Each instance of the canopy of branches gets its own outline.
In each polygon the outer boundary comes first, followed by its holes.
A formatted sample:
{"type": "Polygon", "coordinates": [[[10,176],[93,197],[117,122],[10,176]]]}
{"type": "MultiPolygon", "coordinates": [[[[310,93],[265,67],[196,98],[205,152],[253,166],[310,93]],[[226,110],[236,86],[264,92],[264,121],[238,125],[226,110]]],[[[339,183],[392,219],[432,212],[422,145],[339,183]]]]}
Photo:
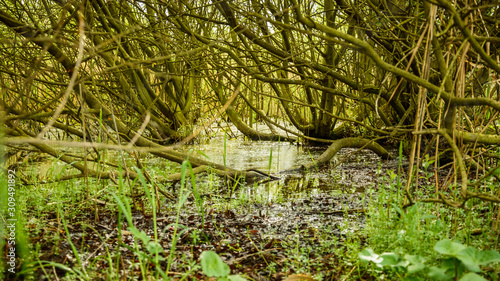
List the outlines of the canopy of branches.
{"type": "MultiPolygon", "coordinates": [[[[16,148],[25,143],[68,163],[81,172],[92,175],[81,162],[59,152],[41,139],[56,139],[56,133],[64,132],[66,139],[77,139],[96,144],[105,138],[117,144],[153,148],[152,152],[171,161],[182,162],[186,156],[173,150],[161,150],[162,145],[195,137],[194,124],[207,125],[220,116],[226,116],[249,139],[330,142],[347,137],[353,137],[390,144],[405,141],[411,159],[418,159],[421,148],[438,153],[448,147],[459,163],[463,197],[481,196],[467,190],[468,167],[473,167],[483,174],[495,174],[500,140],[498,131],[499,91],[500,6],[497,1],[480,1],[340,0],[306,1],[293,0],[177,1],[155,0],[133,1],[78,0],[74,1],[50,0],[28,1],[1,1],[0,8],[1,59],[0,63],[1,113],[7,143],[16,148]],[[251,126],[255,119],[265,122],[273,133],[261,133],[251,126]],[[422,139],[428,139],[427,146],[423,146],[422,139]]],[[[220,171],[236,172],[228,168],[192,157],[193,166],[212,165],[220,171]]]]}

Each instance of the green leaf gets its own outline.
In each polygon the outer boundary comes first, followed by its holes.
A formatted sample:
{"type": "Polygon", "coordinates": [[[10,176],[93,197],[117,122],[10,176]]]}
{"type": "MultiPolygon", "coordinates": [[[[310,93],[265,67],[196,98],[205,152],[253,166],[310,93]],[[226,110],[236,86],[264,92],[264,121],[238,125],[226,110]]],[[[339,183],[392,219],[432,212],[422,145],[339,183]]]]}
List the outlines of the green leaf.
{"type": "Polygon", "coordinates": [[[466,248],[466,246],[456,242],[452,242],[451,240],[447,239],[443,239],[436,243],[434,247],[434,250],[439,253],[446,255],[454,256],[455,257],[458,252],[466,248]]]}
{"type": "Polygon", "coordinates": [[[482,253],[477,249],[473,247],[467,247],[456,254],[457,259],[459,259],[464,265],[467,269],[473,272],[481,272],[481,270],[479,267],[479,260],[482,253]]]}
{"type": "Polygon", "coordinates": [[[396,266],[399,262],[399,257],[397,254],[393,253],[384,253],[380,255],[381,256],[379,257],[383,259],[380,265],[385,266],[396,266]]]}
{"type": "Polygon", "coordinates": [[[419,281],[424,280],[420,278],[415,276],[407,276],[405,277],[401,280],[406,281],[419,281]]]}
{"type": "MultiPolygon", "coordinates": [[[[455,276],[455,258],[449,258],[444,260],[443,260],[439,266],[440,267],[430,267],[428,274],[432,279],[437,280],[452,280],[455,276]]],[[[460,275],[463,271],[463,267],[464,266],[459,263],[458,274],[460,275]]]]}
{"type": "Polygon", "coordinates": [[[396,267],[400,267],[407,268],[410,263],[408,263],[410,262],[406,260],[402,260],[397,264],[393,266],[396,267]]]}
{"type": "Polygon", "coordinates": [[[454,272],[444,268],[436,267],[430,267],[428,274],[428,276],[432,278],[434,280],[440,280],[444,281],[449,280],[453,280],[454,274],[454,272]]]}
{"type": "Polygon", "coordinates": [[[209,277],[223,277],[229,275],[230,269],[228,265],[224,263],[217,253],[210,251],[204,251],[201,255],[201,261],[202,271],[209,277]]]}
{"type": "Polygon", "coordinates": [[[229,275],[227,278],[231,281],[247,281],[247,279],[239,275],[229,275]]]}
{"type": "Polygon", "coordinates": [[[378,266],[382,261],[383,263],[383,258],[382,258],[371,249],[369,247],[358,254],[359,258],[363,261],[367,262],[371,262],[369,261],[376,263],[378,266]]]}
{"type": "Polygon", "coordinates": [[[163,248],[162,247],[159,243],[152,241],[153,242],[149,242],[146,247],[148,252],[151,254],[158,254],[163,252],[163,248]]]}
{"type": "Polygon", "coordinates": [[[496,169],[491,175],[492,176],[499,175],[500,173],[500,167],[496,169]]]}
{"type": "Polygon", "coordinates": [[[494,250],[487,250],[480,253],[482,254],[478,257],[478,263],[481,265],[486,265],[493,262],[500,262],[500,253],[494,250]]]}
{"type": "Polygon", "coordinates": [[[422,270],[427,266],[424,264],[426,260],[420,256],[418,255],[408,255],[408,254],[403,257],[410,263],[410,264],[407,269],[408,269],[408,273],[415,273],[422,270]]]}
{"type": "Polygon", "coordinates": [[[465,266],[471,271],[476,272],[480,272],[481,270],[478,265],[486,265],[490,263],[500,261],[500,255],[497,251],[491,250],[481,251],[473,247],[468,247],[464,249],[457,253],[457,258],[464,263],[465,266]]]}
{"type": "Polygon", "coordinates": [[[143,231],[139,231],[136,227],[132,226],[130,227],[128,227],[128,229],[136,238],[141,240],[144,244],[146,244],[152,239],[143,231]]]}
{"type": "Polygon", "coordinates": [[[488,280],[475,273],[466,273],[461,279],[460,277],[460,281],[486,281],[488,280]]]}

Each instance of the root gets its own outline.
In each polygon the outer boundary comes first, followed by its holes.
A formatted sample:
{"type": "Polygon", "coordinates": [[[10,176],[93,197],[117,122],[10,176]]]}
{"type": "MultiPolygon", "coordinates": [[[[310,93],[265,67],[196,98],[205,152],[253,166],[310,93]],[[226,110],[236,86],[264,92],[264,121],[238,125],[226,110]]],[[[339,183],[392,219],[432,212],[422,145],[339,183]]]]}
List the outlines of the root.
{"type": "Polygon", "coordinates": [[[330,145],[329,148],[312,163],[308,165],[304,165],[300,167],[282,171],[279,173],[290,173],[300,171],[305,171],[313,169],[318,168],[329,162],[337,153],[341,148],[362,148],[371,150],[379,156],[384,159],[389,159],[392,157],[390,155],[382,146],[375,142],[376,141],[360,138],[346,138],[337,140],[330,145]]]}

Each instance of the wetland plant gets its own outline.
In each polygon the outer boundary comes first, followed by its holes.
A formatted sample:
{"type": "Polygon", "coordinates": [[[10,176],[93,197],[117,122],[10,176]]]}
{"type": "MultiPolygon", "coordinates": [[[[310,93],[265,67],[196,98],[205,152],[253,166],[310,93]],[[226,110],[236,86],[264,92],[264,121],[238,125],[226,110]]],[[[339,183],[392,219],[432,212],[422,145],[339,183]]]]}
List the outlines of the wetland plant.
{"type": "MultiPolygon", "coordinates": [[[[362,261],[375,264],[376,267],[384,271],[390,271],[394,274],[401,280],[424,280],[418,274],[422,272],[432,279],[444,281],[452,280],[469,281],[484,281],[488,280],[478,274],[483,272],[480,266],[487,266],[491,264],[500,262],[500,255],[497,251],[491,250],[481,251],[474,247],[467,247],[460,243],[452,241],[448,239],[444,239],[437,242],[434,247],[434,251],[444,256],[444,258],[439,258],[432,266],[426,263],[430,258],[423,257],[419,255],[414,255],[406,254],[402,257],[395,253],[391,252],[380,254],[376,254],[372,249],[368,248],[359,253],[359,257],[362,261]]],[[[490,277],[498,279],[498,272],[493,276],[490,271],[490,277]]]]}
{"type": "MultiPolygon", "coordinates": [[[[487,231],[484,226],[491,222],[493,214],[489,213],[479,216],[471,210],[493,208],[494,204],[481,202],[480,200],[469,200],[464,208],[450,208],[446,206],[422,203],[416,203],[412,205],[404,205],[400,196],[399,192],[402,187],[399,181],[395,181],[394,174],[390,172],[385,180],[379,182],[378,199],[371,202],[364,230],[368,249],[359,252],[359,259],[377,266],[368,267],[366,273],[378,278],[405,280],[466,280],[498,280],[499,268],[494,269],[488,265],[500,261],[498,252],[490,250],[481,251],[477,249],[496,249],[496,241],[485,236],[471,236],[479,229],[483,232],[487,231]],[[451,242],[450,238],[464,243],[451,242]],[[483,272],[481,267],[485,267],[489,271],[483,272]],[[386,252],[383,254],[376,254],[376,252],[386,252]]],[[[422,193],[430,191],[435,187],[428,185],[422,185],[419,189],[422,193]]]]}
{"type": "Polygon", "coordinates": [[[239,275],[230,275],[230,267],[225,263],[222,260],[218,254],[212,251],[205,251],[201,254],[200,259],[201,267],[204,274],[208,277],[216,277],[218,281],[227,281],[225,280],[234,281],[245,281],[248,280],[239,275]]]}

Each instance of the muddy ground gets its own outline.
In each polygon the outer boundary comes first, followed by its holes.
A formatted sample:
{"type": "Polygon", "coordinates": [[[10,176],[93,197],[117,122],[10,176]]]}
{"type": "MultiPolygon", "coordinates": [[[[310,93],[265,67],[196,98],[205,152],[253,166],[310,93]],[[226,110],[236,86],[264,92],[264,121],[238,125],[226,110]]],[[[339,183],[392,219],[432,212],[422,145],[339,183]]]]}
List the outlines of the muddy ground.
{"type": "MultiPolygon", "coordinates": [[[[282,179],[261,186],[241,187],[228,199],[228,192],[223,189],[218,193],[203,194],[203,216],[193,195],[189,197],[179,216],[179,238],[175,247],[175,258],[168,272],[169,276],[179,279],[189,273],[188,279],[205,279],[204,275],[198,266],[200,254],[206,250],[215,250],[230,267],[232,274],[243,274],[256,280],[281,280],[299,270],[323,276],[323,280],[338,280],[352,271],[352,267],[343,262],[342,253],[347,254],[346,241],[356,236],[359,244],[364,242],[362,230],[367,203],[377,196],[377,190],[384,187],[383,177],[388,170],[397,171],[399,160],[389,160],[381,163],[375,154],[367,152],[347,160],[343,157],[350,151],[344,150],[329,166],[306,174],[276,174],[282,179]],[[262,192],[270,188],[278,188],[280,196],[275,195],[264,200],[250,201],[235,206],[228,201],[237,200],[238,192],[244,192],[250,198],[255,188],[262,192]]],[[[71,240],[80,254],[81,261],[92,273],[94,280],[106,279],[110,265],[107,257],[111,256],[114,263],[118,260],[122,280],[135,278],[142,279],[137,257],[134,253],[134,236],[126,228],[122,228],[122,237],[118,237],[117,213],[106,206],[115,202],[100,202],[78,213],[82,215],[67,217],[71,240]],[[117,260],[117,252],[121,253],[117,260]]],[[[29,237],[32,245],[40,244],[40,260],[52,261],[73,267],[77,262],[57,214],[46,214],[45,227],[29,237]],[[56,231],[60,239],[54,239],[56,231]]],[[[158,239],[164,251],[161,255],[168,259],[175,228],[177,202],[163,201],[157,216],[158,239]]],[[[153,218],[150,211],[144,211],[137,203],[132,214],[134,226],[154,238],[153,218]]],[[[41,279],[61,278],[66,274],[62,269],[48,269],[48,276],[40,269],[37,273],[41,279]]],[[[145,247],[140,241],[136,240],[140,247],[145,247]]],[[[166,268],[166,260],[161,267],[166,268]]],[[[34,224],[27,227],[37,228],[34,224]]],[[[146,200],[139,198],[137,202],[146,200]]]]}

